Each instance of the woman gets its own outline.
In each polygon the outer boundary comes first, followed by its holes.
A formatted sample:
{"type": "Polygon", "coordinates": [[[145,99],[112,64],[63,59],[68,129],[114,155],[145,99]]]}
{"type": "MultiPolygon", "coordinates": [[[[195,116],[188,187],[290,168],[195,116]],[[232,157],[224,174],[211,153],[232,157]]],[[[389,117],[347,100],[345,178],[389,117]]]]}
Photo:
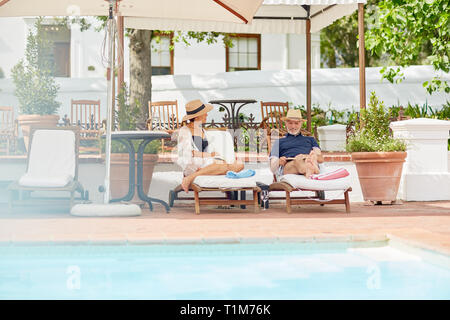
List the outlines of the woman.
{"type": "Polygon", "coordinates": [[[183,126],[180,129],[178,135],[178,155],[177,164],[181,166],[183,170],[184,177],[181,185],[184,191],[188,192],[191,184],[197,176],[204,175],[224,175],[228,171],[240,172],[244,167],[243,162],[237,161],[231,164],[227,163],[222,156],[215,152],[211,152],[211,147],[208,140],[208,135],[202,126],[206,121],[207,117],[207,113],[213,109],[213,105],[201,103],[201,100],[194,100],[186,103],[186,116],[183,117],[182,122],[183,126]]]}

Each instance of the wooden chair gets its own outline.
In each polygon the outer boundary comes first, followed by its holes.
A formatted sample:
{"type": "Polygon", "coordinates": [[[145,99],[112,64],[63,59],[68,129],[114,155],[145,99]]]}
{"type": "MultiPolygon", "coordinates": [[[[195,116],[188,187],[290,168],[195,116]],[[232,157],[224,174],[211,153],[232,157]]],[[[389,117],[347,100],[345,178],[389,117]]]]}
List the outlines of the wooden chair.
{"type": "MultiPolygon", "coordinates": [[[[173,101],[167,101],[149,102],[148,107],[148,111],[149,117],[147,121],[147,126],[148,130],[161,130],[166,132],[172,135],[177,130],[181,127],[178,110],[178,106],[177,99],[173,101]]],[[[176,143],[176,139],[172,139],[172,141],[168,143],[163,139],[161,141],[161,148],[162,152],[173,149],[176,143]]]]}
{"type": "Polygon", "coordinates": [[[102,133],[102,123],[100,111],[100,100],[75,100],[71,99],[71,110],[70,125],[76,126],[80,128],[80,152],[90,152],[101,153],[101,149],[99,139],[102,133]],[[82,145],[84,141],[84,145],[82,145]]]}
{"type": "Polygon", "coordinates": [[[12,146],[14,150],[16,146],[16,141],[18,134],[18,129],[17,122],[15,119],[14,111],[13,107],[7,106],[0,106],[0,152],[5,152],[8,156],[12,146]],[[2,148],[2,147],[4,142],[6,147],[2,148]]]}
{"type": "MultiPolygon", "coordinates": [[[[270,153],[272,144],[272,140],[276,139],[285,135],[287,131],[286,130],[284,123],[281,119],[286,115],[289,108],[288,102],[265,102],[261,101],[261,110],[262,120],[259,128],[265,129],[267,143],[268,153],[270,153]]],[[[301,128],[301,134],[308,136],[313,135],[308,131],[301,128]]]]}

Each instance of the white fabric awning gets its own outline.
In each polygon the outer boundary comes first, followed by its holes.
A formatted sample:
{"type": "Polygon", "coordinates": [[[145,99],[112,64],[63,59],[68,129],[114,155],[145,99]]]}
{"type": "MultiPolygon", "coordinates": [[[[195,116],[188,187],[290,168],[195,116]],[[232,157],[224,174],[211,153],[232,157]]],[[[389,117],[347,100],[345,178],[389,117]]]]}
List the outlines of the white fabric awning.
{"type": "Polygon", "coordinates": [[[208,21],[191,19],[175,19],[155,18],[125,17],[125,27],[129,28],[155,30],[194,31],[212,31],[230,33],[281,33],[304,34],[306,30],[305,22],[308,16],[305,6],[310,6],[311,32],[317,32],[331,24],[336,20],[352,13],[358,8],[358,3],[365,3],[367,0],[265,0],[256,13],[251,24],[236,24],[219,21],[212,22],[208,21]]]}
{"type": "MultiPolygon", "coordinates": [[[[263,0],[166,0],[120,0],[119,11],[122,16],[145,17],[165,19],[169,18],[219,21],[233,23],[240,23],[251,22],[256,11],[261,4],[263,0]]],[[[35,16],[104,16],[108,14],[109,2],[104,0],[0,0],[0,17],[35,16]]]]}

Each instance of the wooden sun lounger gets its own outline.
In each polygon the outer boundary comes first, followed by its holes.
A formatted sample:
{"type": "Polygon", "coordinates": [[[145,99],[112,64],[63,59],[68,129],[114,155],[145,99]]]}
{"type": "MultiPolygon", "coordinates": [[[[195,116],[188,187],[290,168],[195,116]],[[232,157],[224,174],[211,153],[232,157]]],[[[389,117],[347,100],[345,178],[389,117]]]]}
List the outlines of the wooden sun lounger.
{"type": "Polygon", "coordinates": [[[175,200],[195,200],[195,214],[200,214],[200,205],[237,205],[244,209],[246,205],[254,205],[254,213],[258,213],[260,209],[259,202],[259,193],[261,190],[258,186],[252,187],[218,188],[206,188],[193,184],[190,190],[194,192],[194,197],[185,197],[179,198],[178,193],[184,191],[180,185],[170,192],[169,200],[169,204],[172,208],[175,200]],[[201,197],[199,192],[208,192],[206,191],[225,192],[225,197],[201,197]],[[245,192],[249,190],[253,192],[253,199],[249,200],[245,199],[245,192]],[[237,194],[239,191],[241,195],[241,199],[238,199],[237,194]]]}
{"type": "Polygon", "coordinates": [[[336,199],[328,200],[324,201],[325,197],[325,192],[322,190],[307,190],[295,188],[286,182],[273,182],[269,187],[269,191],[283,191],[287,194],[285,198],[277,197],[270,197],[270,200],[278,200],[282,199],[286,201],[286,209],[288,213],[292,213],[292,205],[313,204],[319,204],[323,206],[325,204],[344,204],[346,209],[346,213],[350,213],[350,204],[348,192],[352,191],[351,187],[350,187],[344,191],[344,199],[336,199]],[[295,191],[309,191],[317,193],[312,197],[291,197],[291,192],[295,191]]]}

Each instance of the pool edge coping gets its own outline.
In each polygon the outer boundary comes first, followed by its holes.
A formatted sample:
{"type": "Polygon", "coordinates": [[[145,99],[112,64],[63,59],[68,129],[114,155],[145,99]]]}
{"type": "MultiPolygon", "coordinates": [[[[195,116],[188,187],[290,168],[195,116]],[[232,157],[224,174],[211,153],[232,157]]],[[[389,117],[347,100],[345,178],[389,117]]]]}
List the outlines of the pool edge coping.
{"type": "Polygon", "coordinates": [[[236,235],[215,237],[214,236],[160,237],[132,237],[128,236],[117,238],[113,238],[107,237],[103,239],[89,237],[89,239],[56,239],[50,236],[39,239],[4,240],[0,240],[0,246],[46,246],[69,245],[79,246],[88,245],[102,246],[103,245],[128,245],[132,246],[147,245],[180,245],[187,244],[191,245],[200,244],[241,244],[269,243],[308,242],[314,243],[341,242],[368,243],[386,242],[387,244],[402,250],[415,251],[416,254],[436,254],[450,260],[450,254],[444,248],[428,244],[419,240],[395,235],[391,233],[381,234],[329,235],[310,235],[306,236],[286,235],[260,236],[244,236],[237,234],[236,235]]]}

